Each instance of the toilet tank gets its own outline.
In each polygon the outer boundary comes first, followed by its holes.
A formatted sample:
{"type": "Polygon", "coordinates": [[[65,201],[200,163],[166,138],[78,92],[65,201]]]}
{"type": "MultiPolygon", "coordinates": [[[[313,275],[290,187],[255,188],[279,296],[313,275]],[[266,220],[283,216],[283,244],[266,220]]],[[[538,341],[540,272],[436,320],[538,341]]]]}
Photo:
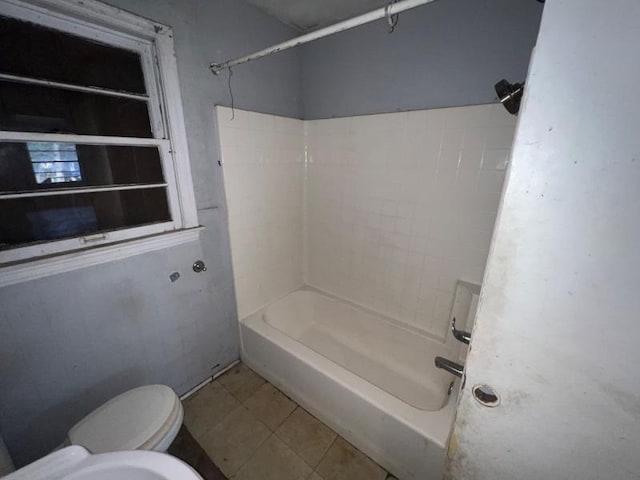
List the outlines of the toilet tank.
{"type": "Polygon", "coordinates": [[[0,477],[8,474],[14,471],[14,466],[10,456],[7,450],[1,435],[0,436],[0,477]]]}

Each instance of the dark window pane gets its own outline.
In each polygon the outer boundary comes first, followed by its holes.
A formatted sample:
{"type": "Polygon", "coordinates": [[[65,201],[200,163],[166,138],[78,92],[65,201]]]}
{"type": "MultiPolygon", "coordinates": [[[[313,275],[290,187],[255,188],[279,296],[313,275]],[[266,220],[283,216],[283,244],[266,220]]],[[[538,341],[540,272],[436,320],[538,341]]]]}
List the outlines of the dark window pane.
{"type": "Polygon", "coordinates": [[[79,37],[31,23],[0,16],[0,72],[23,76],[89,86],[93,86],[144,94],[146,90],[139,55],[134,52],[98,43],[79,37]]]}
{"type": "Polygon", "coordinates": [[[90,135],[137,137],[152,137],[147,102],[125,98],[107,96],[4,81],[0,81],[0,130],[48,133],[68,133],[90,135]]]}
{"type": "Polygon", "coordinates": [[[100,146],[90,145],[78,145],[77,149],[80,162],[87,184],[94,185],[110,185],[141,183],[146,184],[164,182],[161,160],[157,147],[100,146]]]}
{"type": "Polygon", "coordinates": [[[164,183],[160,154],[156,147],[106,146],[100,145],[77,145],[66,143],[44,142],[26,142],[22,143],[0,142],[0,192],[15,192],[74,187],[137,184],[164,183]]]}
{"type": "Polygon", "coordinates": [[[4,200],[0,200],[0,249],[6,249],[25,244],[88,235],[99,232],[160,222],[171,220],[165,188],[152,189],[87,193],[4,200]]]}

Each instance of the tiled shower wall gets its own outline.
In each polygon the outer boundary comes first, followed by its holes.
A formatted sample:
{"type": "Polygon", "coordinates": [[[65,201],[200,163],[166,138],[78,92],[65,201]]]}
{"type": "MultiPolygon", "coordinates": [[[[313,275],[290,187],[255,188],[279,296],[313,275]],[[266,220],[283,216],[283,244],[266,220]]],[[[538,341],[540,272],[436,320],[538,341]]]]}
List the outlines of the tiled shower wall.
{"type": "Polygon", "coordinates": [[[228,214],[233,267],[239,318],[243,318],[269,303],[300,287],[304,283],[303,268],[303,198],[304,176],[304,126],[302,121],[288,118],[229,109],[224,107],[217,107],[217,112],[228,214]]]}
{"type": "Polygon", "coordinates": [[[482,278],[515,127],[514,119],[499,104],[375,115],[306,122],[308,157],[307,188],[307,283],[410,324],[439,337],[445,337],[457,278],[480,284],[482,278]]]}
{"type": "Polygon", "coordinates": [[[230,122],[230,109],[219,109],[220,133],[239,315],[243,317],[305,283],[410,324],[437,337],[445,337],[457,278],[481,283],[516,121],[497,104],[302,122],[236,110],[236,118],[230,122]]]}

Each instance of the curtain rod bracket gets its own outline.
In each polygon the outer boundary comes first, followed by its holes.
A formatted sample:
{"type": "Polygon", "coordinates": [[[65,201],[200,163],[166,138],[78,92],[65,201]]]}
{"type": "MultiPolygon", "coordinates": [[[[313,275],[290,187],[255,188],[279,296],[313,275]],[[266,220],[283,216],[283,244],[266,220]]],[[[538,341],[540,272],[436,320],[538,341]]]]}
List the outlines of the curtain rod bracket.
{"type": "Polygon", "coordinates": [[[390,9],[393,4],[397,3],[398,0],[390,0],[385,9],[385,13],[388,25],[388,33],[393,33],[398,21],[398,14],[391,14],[390,9]]]}
{"type": "Polygon", "coordinates": [[[214,63],[211,63],[209,67],[212,73],[217,76],[224,68],[221,64],[213,62],[214,63]]]}

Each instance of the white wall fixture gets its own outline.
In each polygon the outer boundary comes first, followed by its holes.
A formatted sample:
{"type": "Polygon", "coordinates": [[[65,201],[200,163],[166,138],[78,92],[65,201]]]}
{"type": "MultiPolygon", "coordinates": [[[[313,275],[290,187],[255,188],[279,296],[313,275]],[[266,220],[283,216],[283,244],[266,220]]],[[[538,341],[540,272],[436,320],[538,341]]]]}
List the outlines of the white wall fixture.
{"type": "Polygon", "coordinates": [[[303,214],[304,157],[304,127],[302,121],[288,118],[242,111],[236,109],[232,119],[231,109],[217,106],[217,112],[228,214],[234,276],[239,317],[243,318],[301,286],[303,282],[303,214]]]}
{"type": "Polygon", "coordinates": [[[307,122],[308,171],[307,176],[307,283],[418,328],[440,339],[446,335],[457,279],[481,283],[513,136],[515,121],[498,104],[386,114],[307,122]]]}
{"type": "Polygon", "coordinates": [[[639,253],[640,223],[640,114],[638,45],[640,41],[640,1],[559,0],[547,2],[536,47],[530,67],[513,150],[512,161],[489,259],[467,366],[467,381],[459,406],[455,431],[459,445],[452,459],[452,477],[458,479],[533,480],[541,479],[630,480],[640,478],[640,375],[638,371],[640,257],[639,253]],[[472,398],[471,386],[488,383],[500,396],[500,406],[486,409],[472,398]],[[608,93],[613,81],[615,87],[617,102],[608,93]]]}
{"type": "Polygon", "coordinates": [[[452,314],[457,317],[459,329],[470,328],[500,196],[515,122],[498,104],[304,122],[248,112],[223,108],[217,109],[240,325],[243,359],[373,458],[401,478],[440,478],[455,407],[455,396],[446,396],[452,377],[433,365],[436,355],[463,362],[466,350],[448,333],[452,314]],[[331,391],[341,402],[325,402],[320,391],[331,391]],[[314,288],[296,292],[304,283],[314,288]]]}
{"type": "Polygon", "coordinates": [[[241,319],[299,287],[303,283],[361,305],[443,340],[448,328],[457,279],[481,283],[510,150],[515,122],[498,104],[311,121],[307,122],[236,110],[232,121],[230,109],[218,107],[218,115],[239,315],[241,319]]]}
{"type": "Polygon", "coordinates": [[[156,452],[142,451],[123,451],[95,454],[89,452],[86,448],[76,445],[62,448],[34,462],[3,478],[7,480],[42,480],[72,478],[79,480],[86,480],[100,478],[104,480],[115,480],[123,478],[130,480],[143,480],[153,478],[179,478],[183,480],[202,480],[200,476],[188,465],[174,457],[156,452]]]}
{"type": "Polygon", "coordinates": [[[440,480],[456,404],[457,386],[447,395],[453,377],[433,365],[434,356],[443,354],[453,359],[462,344],[446,345],[388,322],[381,317],[349,304],[310,290],[299,290],[240,322],[242,360],[390,472],[404,480],[440,480]]]}

